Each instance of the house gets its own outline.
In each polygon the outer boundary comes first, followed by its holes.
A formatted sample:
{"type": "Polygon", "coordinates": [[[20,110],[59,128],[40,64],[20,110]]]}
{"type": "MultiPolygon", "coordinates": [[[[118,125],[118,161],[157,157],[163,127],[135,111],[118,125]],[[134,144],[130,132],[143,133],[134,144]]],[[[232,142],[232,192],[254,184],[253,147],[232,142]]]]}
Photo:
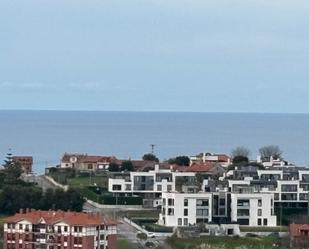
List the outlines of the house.
{"type": "Polygon", "coordinates": [[[190,158],[190,165],[194,164],[195,163],[222,163],[220,164],[224,167],[228,167],[231,163],[231,159],[228,155],[222,154],[203,153],[198,154],[200,155],[192,156],[190,158]]]}
{"type": "Polygon", "coordinates": [[[59,248],[74,249],[78,248],[97,249],[116,249],[117,231],[117,222],[106,219],[98,214],[57,211],[50,211],[30,210],[20,210],[20,212],[4,220],[4,232],[3,249],[28,249],[41,248],[52,249],[59,248]]]}
{"type": "Polygon", "coordinates": [[[69,154],[65,153],[62,158],[61,160],[60,167],[63,168],[72,168],[81,171],[91,171],[104,170],[108,170],[110,164],[113,163],[117,163],[117,158],[112,156],[99,156],[95,155],[79,154],[69,154]]]}
{"type": "Polygon", "coordinates": [[[17,164],[17,165],[21,167],[23,173],[24,173],[28,174],[32,172],[33,161],[33,157],[31,156],[12,156],[12,161],[17,164]]]}

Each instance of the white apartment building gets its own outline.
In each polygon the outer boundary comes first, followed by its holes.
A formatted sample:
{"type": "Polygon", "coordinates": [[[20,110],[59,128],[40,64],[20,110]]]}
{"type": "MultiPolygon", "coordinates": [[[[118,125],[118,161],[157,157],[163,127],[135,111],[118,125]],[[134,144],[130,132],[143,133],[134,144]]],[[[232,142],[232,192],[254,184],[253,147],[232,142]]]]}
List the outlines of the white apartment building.
{"type": "Polygon", "coordinates": [[[231,193],[231,221],[237,223],[241,225],[258,226],[277,226],[277,219],[275,214],[274,216],[274,198],[273,194],[267,193],[254,193],[246,194],[248,193],[239,194],[231,193]]]}
{"type": "Polygon", "coordinates": [[[159,220],[159,224],[172,227],[185,226],[208,223],[236,223],[241,225],[256,226],[276,226],[278,222],[274,213],[273,194],[267,193],[239,194],[224,192],[216,192],[182,193],[175,192],[171,193],[162,193],[162,207],[159,220]]]}
{"type": "Polygon", "coordinates": [[[108,191],[114,193],[155,193],[160,194],[164,192],[171,192],[176,191],[176,177],[182,177],[193,180],[195,176],[195,172],[174,172],[169,169],[159,169],[159,165],[156,165],[154,170],[151,170],[147,172],[129,172],[129,175],[120,175],[115,178],[109,178],[108,183],[108,191]]]}
{"type": "Polygon", "coordinates": [[[173,227],[194,225],[200,222],[207,223],[212,221],[212,193],[182,193],[175,192],[171,193],[162,193],[162,207],[160,216],[159,220],[159,224],[173,227]]]}
{"type": "Polygon", "coordinates": [[[274,201],[277,202],[288,203],[292,202],[297,203],[308,203],[309,183],[309,170],[302,170],[287,171],[281,170],[257,170],[258,179],[253,179],[252,177],[248,177],[242,180],[228,180],[228,186],[231,192],[247,192],[256,193],[261,192],[266,193],[270,193],[274,194],[274,201]]]}

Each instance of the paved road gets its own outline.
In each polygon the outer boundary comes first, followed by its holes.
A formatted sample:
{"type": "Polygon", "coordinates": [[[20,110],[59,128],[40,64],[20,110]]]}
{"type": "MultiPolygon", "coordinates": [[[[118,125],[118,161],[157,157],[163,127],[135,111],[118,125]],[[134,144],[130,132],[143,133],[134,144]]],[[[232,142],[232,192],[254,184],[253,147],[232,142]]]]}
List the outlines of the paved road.
{"type": "Polygon", "coordinates": [[[53,189],[57,189],[58,187],[53,184],[48,180],[46,179],[44,175],[39,175],[41,176],[35,176],[35,181],[38,185],[39,186],[44,190],[42,191],[46,191],[49,188],[53,189]]]}

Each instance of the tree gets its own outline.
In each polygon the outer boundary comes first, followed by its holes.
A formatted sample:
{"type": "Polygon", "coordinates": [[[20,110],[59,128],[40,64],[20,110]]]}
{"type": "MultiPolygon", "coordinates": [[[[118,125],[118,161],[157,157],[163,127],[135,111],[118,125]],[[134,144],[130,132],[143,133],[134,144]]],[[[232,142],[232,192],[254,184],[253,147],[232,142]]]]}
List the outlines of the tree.
{"type": "Polygon", "coordinates": [[[233,162],[232,160],[233,164],[248,163],[249,161],[249,159],[247,157],[243,156],[239,156],[241,155],[233,157],[233,162]]]}
{"type": "Polygon", "coordinates": [[[152,161],[159,162],[159,160],[155,155],[151,153],[146,153],[148,154],[144,154],[142,158],[144,161],[152,161]]]}
{"type": "Polygon", "coordinates": [[[8,183],[12,183],[17,181],[20,176],[22,172],[22,170],[20,166],[17,162],[14,162],[13,158],[11,153],[7,153],[6,160],[5,158],[3,166],[4,168],[4,176],[5,174],[4,182],[8,183]]]}
{"type": "Polygon", "coordinates": [[[115,163],[111,163],[109,166],[108,170],[111,172],[118,172],[120,169],[119,165],[115,163]]]}
{"type": "Polygon", "coordinates": [[[121,164],[121,166],[120,170],[123,171],[134,171],[134,167],[131,161],[123,161],[121,164]]]}
{"type": "Polygon", "coordinates": [[[235,148],[231,151],[231,155],[233,159],[234,158],[238,156],[240,156],[248,158],[250,154],[250,150],[247,148],[243,146],[239,146],[235,148]]]}
{"type": "Polygon", "coordinates": [[[175,164],[181,166],[189,166],[190,164],[190,158],[187,156],[178,156],[174,158],[171,158],[167,161],[171,164],[175,164]]]}
{"type": "Polygon", "coordinates": [[[276,160],[277,159],[282,159],[282,153],[283,153],[279,147],[280,146],[274,145],[267,145],[269,146],[264,146],[259,149],[259,151],[262,161],[269,161],[271,157],[276,160]]]}

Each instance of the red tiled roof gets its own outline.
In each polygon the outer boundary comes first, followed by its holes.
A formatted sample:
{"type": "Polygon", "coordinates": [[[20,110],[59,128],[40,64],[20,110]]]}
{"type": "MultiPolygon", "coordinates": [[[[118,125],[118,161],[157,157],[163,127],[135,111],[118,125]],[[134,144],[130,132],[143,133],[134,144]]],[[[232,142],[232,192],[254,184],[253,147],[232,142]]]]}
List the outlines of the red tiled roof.
{"type": "Polygon", "coordinates": [[[301,236],[301,231],[309,231],[309,224],[291,224],[289,225],[290,235],[293,237],[301,236]]]}
{"type": "Polygon", "coordinates": [[[61,211],[48,211],[34,210],[36,211],[31,211],[24,213],[18,213],[5,219],[5,223],[15,223],[22,220],[26,220],[34,224],[38,224],[42,219],[48,224],[55,224],[61,222],[63,222],[69,225],[91,226],[94,225],[116,225],[118,222],[111,220],[105,218],[100,215],[91,213],[67,212],[61,211]]]}
{"type": "Polygon", "coordinates": [[[205,162],[207,163],[203,163],[199,164],[200,163],[195,163],[190,166],[181,166],[173,165],[173,170],[180,172],[208,172],[214,167],[216,163],[212,162],[205,162]]]}
{"type": "Polygon", "coordinates": [[[64,154],[61,161],[64,163],[69,163],[71,158],[76,156],[78,164],[79,163],[98,163],[103,162],[101,163],[108,162],[114,162],[117,160],[116,157],[112,156],[99,156],[95,155],[79,154],[64,154]]]}

